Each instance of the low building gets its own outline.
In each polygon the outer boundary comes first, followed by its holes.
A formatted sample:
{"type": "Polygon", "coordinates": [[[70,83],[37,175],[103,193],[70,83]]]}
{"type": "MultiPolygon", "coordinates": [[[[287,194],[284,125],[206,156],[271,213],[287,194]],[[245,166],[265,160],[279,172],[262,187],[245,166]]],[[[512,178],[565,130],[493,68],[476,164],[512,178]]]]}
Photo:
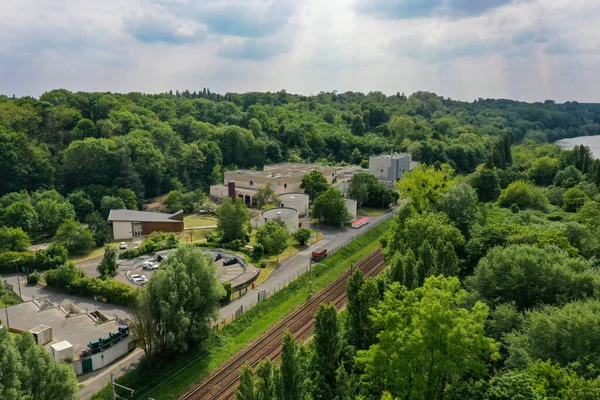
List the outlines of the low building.
{"type": "Polygon", "coordinates": [[[264,225],[267,221],[280,221],[286,225],[290,234],[292,234],[296,232],[300,226],[299,221],[299,213],[297,209],[286,207],[280,207],[263,211],[260,215],[260,226],[264,225]]]}
{"type": "Polygon", "coordinates": [[[221,185],[212,185],[210,188],[210,195],[218,199],[226,197],[241,197],[246,205],[257,206],[256,197],[257,190],[270,184],[274,191],[279,195],[286,193],[303,192],[300,187],[303,176],[315,170],[322,173],[329,184],[333,183],[336,179],[338,172],[344,168],[340,167],[330,166],[323,166],[311,164],[293,163],[283,163],[264,166],[263,171],[243,170],[228,171],[224,173],[224,183],[221,185]]]}
{"type": "Polygon", "coordinates": [[[394,182],[397,182],[401,179],[404,172],[410,172],[412,165],[411,155],[406,153],[400,154],[396,154],[373,156],[369,157],[369,172],[375,176],[376,176],[379,181],[389,186],[393,186],[394,182]]]}
{"type": "Polygon", "coordinates": [[[135,237],[147,236],[155,232],[183,232],[184,228],[183,213],[183,209],[173,214],[128,210],[118,209],[120,210],[111,210],[108,219],[112,224],[114,240],[125,239],[131,239],[135,237]]]}

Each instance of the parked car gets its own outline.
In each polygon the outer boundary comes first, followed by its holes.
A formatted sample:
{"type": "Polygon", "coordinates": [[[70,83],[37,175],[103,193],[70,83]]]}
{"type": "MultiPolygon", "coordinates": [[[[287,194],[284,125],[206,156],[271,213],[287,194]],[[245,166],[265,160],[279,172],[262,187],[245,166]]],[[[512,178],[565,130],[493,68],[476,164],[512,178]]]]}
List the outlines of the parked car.
{"type": "Polygon", "coordinates": [[[155,259],[157,262],[161,262],[165,261],[168,257],[168,255],[164,254],[160,254],[158,255],[157,255],[155,259]]]}
{"type": "Polygon", "coordinates": [[[159,265],[151,263],[152,262],[147,261],[142,264],[142,268],[146,270],[152,270],[159,269],[159,265]]]}
{"type": "Polygon", "coordinates": [[[238,263],[238,260],[234,257],[228,257],[230,258],[226,258],[223,263],[223,266],[230,266],[238,263]]]}
{"type": "Polygon", "coordinates": [[[130,280],[139,279],[141,278],[141,275],[137,274],[133,274],[129,276],[130,280]]]}
{"type": "Polygon", "coordinates": [[[127,248],[127,243],[125,242],[121,242],[119,248],[121,250],[126,250],[127,248]]]}
{"type": "Polygon", "coordinates": [[[215,262],[218,261],[223,258],[222,254],[218,253],[217,254],[214,259],[215,262]]]}

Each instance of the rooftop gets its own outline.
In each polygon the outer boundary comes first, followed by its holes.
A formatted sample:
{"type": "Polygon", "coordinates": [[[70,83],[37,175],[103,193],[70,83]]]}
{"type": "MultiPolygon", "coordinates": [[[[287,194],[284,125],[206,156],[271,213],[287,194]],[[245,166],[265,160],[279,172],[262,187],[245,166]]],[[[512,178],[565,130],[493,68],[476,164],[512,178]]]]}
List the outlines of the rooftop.
{"type": "Polygon", "coordinates": [[[303,175],[315,170],[321,171],[328,169],[338,169],[342,167],[324,166],[313,164],[291,163],[280,163],[278,164],[265,165],[263,171],[245,170],[228,171],[228,172],[253,176],[272,178],[278,178],[303,175]]]}
{"type": "Polygon", "coordinates": [[[394,153],[392,154],[388,154],[376,155],[369,157],[371,158],[390,159],[397,159],[412,156],[408,153],[394,153]]]}
{"type": "Polygon", "coordinates": [[[111,210],[109,214],[108,220],[111,221],[134,222],[164,222],[181,223],[181,221],[172,218],[183,213],[183,210],[180,210],[173,214],[168,214],[152,212],[138,211],[122,209],[116,210],[111,210]]]}
{"type": "Polygon", "coordinates": [[[261,213],[261,217],[266,218],[288,218],[298,214],[298,210],[294,209],[295,208],[284,207],[280,207],[278,208],[274,208],[266,210],[261,213]]]}

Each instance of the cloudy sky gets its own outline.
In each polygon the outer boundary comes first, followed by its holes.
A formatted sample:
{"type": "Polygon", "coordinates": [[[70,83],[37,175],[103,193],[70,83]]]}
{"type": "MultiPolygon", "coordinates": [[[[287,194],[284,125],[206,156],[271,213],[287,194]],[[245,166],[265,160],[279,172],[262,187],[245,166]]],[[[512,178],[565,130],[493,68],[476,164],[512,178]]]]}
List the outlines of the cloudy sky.
{"type": "Polygon", "coordinates": [[[510,98],[528,101],[542,101],[546,99],[600,102],[600,1],[596,0],[87,0],[1,0],[0,21],[0,93],[38,96],[49,89],[64,88],[75,91],[158,92],[179,89],[197,90],[207,87],[216,92],[276,91],[282,89],[295,93],[315,94],[321,91],[382,91],[389,94],[425,90],[456,99],[473,100],[479,97],[510,98]]]}

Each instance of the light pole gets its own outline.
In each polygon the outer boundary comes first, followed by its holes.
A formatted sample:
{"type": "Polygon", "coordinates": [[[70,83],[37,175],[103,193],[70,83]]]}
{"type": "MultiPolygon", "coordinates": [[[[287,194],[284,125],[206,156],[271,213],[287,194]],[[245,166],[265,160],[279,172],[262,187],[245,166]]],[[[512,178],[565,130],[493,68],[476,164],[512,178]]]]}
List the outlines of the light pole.
{"type": "Polygon", "coordinates": [[[13,260],[13,263],[15,263],[15,267],[17,275],[17,279],[19,292],[19,296],[22,300],[22,297],[20,283],[19,274],[17,262],[18,260],[14,259],[16,260],[13,260]]]}

